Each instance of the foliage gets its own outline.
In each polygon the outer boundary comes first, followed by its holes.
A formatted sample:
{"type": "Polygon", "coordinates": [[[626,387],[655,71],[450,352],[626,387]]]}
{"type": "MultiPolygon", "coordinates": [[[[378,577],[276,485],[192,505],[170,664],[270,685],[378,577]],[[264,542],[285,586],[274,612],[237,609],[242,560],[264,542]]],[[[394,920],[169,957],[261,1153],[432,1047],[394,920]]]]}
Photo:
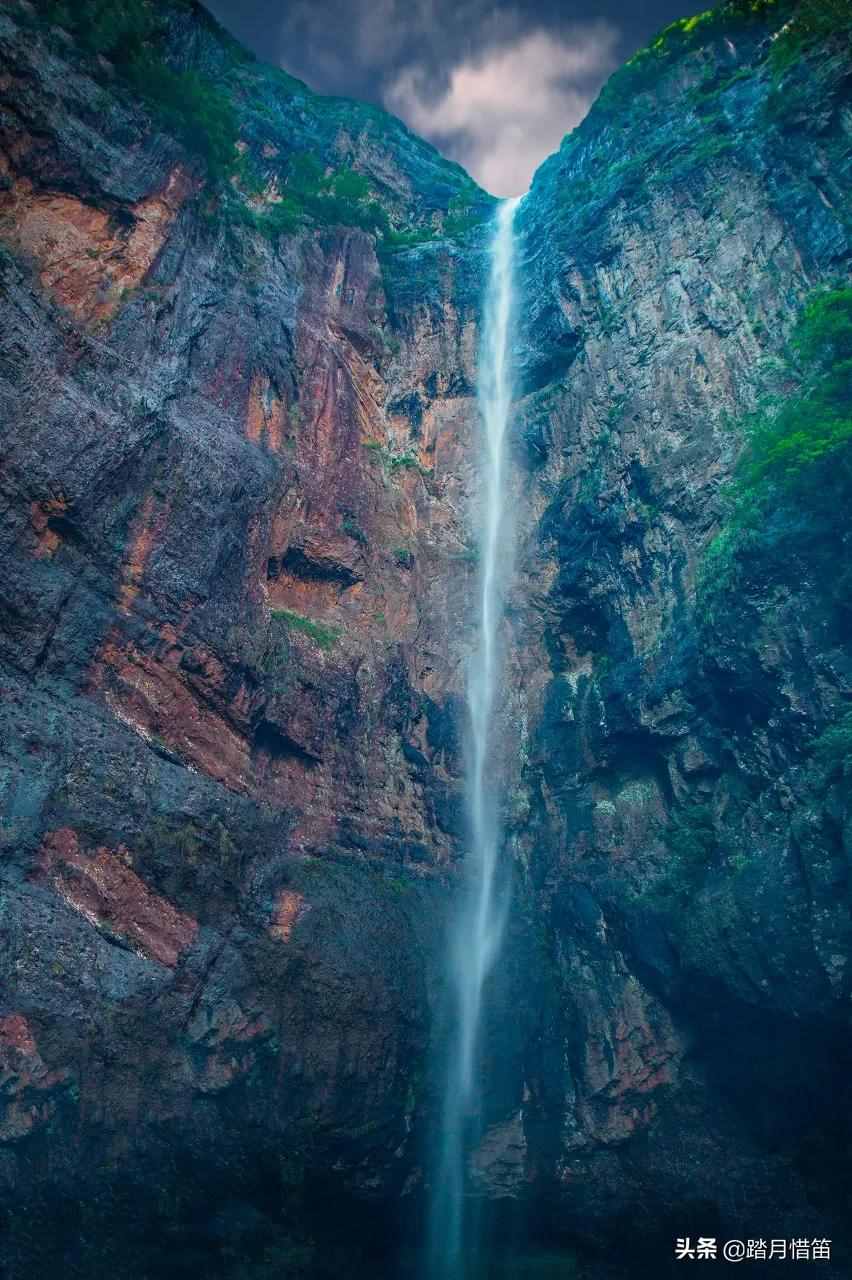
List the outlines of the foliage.
{"type": "Polygon", "coordinates": [[[144,0],[74,0],[74,3],[50,2],[46,7],[48,20],[73,32],[86,50],[111,59],[121,65],[127,65],[141,53],[145,42],[155,34],[156,24],[153,7],[144,0]]]}
{"type": "Polygon", "coordinates": [[[489,219],[491,215],[491,207],[476,208],[478,192],[477,188],[471,184],[460,191],[450,200],[443,229],[444,236],[456,237],[489,219]]]}
{"type": "Polygon", "coordinates": [[[449,202],[443,225],[440,229],[431,225],[402,230],[388,226],[384,232],[381,248],[386,254],[435,242],[445,238],[457,238],[473,228],[489,220],[492,215],[493,202],[484,203],[483,193],[470,181],[449,202]]]}
{"type": "Polygon", "coordinates": [[[714,859],[718,846],[712,809],[709,805],[696,803],[677,811],[665,831],[665,844],[673,860],[687,874],[704,870],[714,859]]]}
{"type": "Polygon", "coordinates": [[[393,557],[396,564],[404,569],[408,569],[412,568],[414,561],[414,556],[410,549],[404,546],[398,546],[393,549],[393,557]]]}
{"type": "Polygon", "coordinates": [[[392,476],[397,472],[403,470],[416,470],[425,475],[427,470],[421,466],[417,454],[408,448],[398,451],[377,440],[371,439],[363,442],[363,447],[369,451],[381,464],[384,471],[392,476]]]}
{"type": "Polygon", "coordinates": [[[409,450],[401,453],[389,453],[385,460],[388,471],[392,474],[399,470],[421,470],[420,464],[417,455],[413,452],[409,450]]]}
{"type": "Polygon", "coordinates": [[[194,71],[175,72],[163,61],[162,46],[167,31],[168,9],[187,7],[183,0],[171,0],[171,6],[158,6],[151,0],[77,0],[74,4],[48,2],[46,9],[48,19],[67,28],[89,52],[108,58],[161,120],[164,127],[174,132],[189,149],[204,158],[212,178],[222,180],[234,171],[238,165],[236,116],[229,98],[214,82],[194,71]]]}
{"type": "MultiPolygon", "coordinates": [[[[259,209],[235,196],[228,196],[225,212],[229,220],[248,225],[270,239],[292,232],[307,224],[358,226],[365,230],[383,234],[389,224],[385,211],[377,201],[367,178],[351,169],[341,169],[326,173],[314,157],[306,153],[296,153],[290,161],[282,197],[259,209]]],[[[251,188],[252,177],[250,172],[242,186],[251,188]]]]}
{"type": "Polygon", "coordinates": [[[439,233],[432,227],[418,228],[402,231],[391,227],[383,238],[382,248],[384,252],[391,252],[419,246],[436,241],[439,237],[439,233]]]}
{"type": "MultiPolygon", "coordinates": [[[[648,46],[640,50],[606,83],[598,101],[598,111],[607,114],[620,113],[638,93],[653,89],[661,72],[678,56],[731,30],[763,21],[784,7],[779,0],[729,0],[729,3],[671,23],[661,30],[648,46]]],[[[831,4],[842,5],[850,0],[827,0],[831,4]]]]}
{"type": "Polygon", "coordinates": [[[363,528],[353,516],[349,514],[345,514],[341,521],[341,528],[344,533],[362,546],[368,545],[368,538],[363,528]]]}
{"type": "Polygon", "coordinates": [[[834,724],[828,727],[812,744],[812,757],[826,782],[837,778],[852,779],[852,710],[843,716],[834,724]]]}
{"type": "Polygon", "coordinates": [[[129,77],[137,90],[157,112],[166,128],[174,132],[189,149],[205,159],[211,178],[223,180],[236,169],[238,162],[236,117],[231,103],[215,84],[195,71],[175,72],[154,58],[144,54],[134,59],[128,70],[129,77]]]}
{"type": "Polygon", "coordinates": [[[258,665],[267,678],[265,682],[270,692],[277,695],[286,693],[290,684],[290,644],[288,636],[289,629],[285,620],[273,610],[271,624],[266,635],[264,648],[258,659],[258,665]]]}
{"type": "Polygon", "coordinates": [[[737,469],[735,496],[740,508],[795,492],[801,500],[822,502],[826,485],[848,494],[852,487],[852,288],[844,287],[818,294],[807,304],[794,332],[788,372],[799,384],[791,395],[767,400],[747,425],[747,445],[737,469]]]}
{"type": "Polygon", "coordinates": [[[745,422],[746,444],[727,492],[728,508],[725,524],[706,550],[698,574],[697,606],[704,620],[713,626],[726,617],[732,598],[743,593],[765,595],[771,585],[801,578],[817,590],[814,605],[828,610],[824,620],[848,627],[852,586],[847,513],[852,491],[852,289],[842,286],[810,296],[791,337],[787,358],[776,365],[784,392],[764,396],[758,411],[745,422]]]}
{"type": "Polygon", "coordinates": [[[769,65],[776,79],[780,79],[810,47],[835,36],[852,31],[852,0],[802,0],[791,17],[774,39],[769,55],[769,65]]]}
{"type": "Polygon", "coordinates": [[[315,157],[305,153],[295,154],[291,161],[286,182],[286,197],[300,213],[319,223],[358,226],[366,230],[383,230],[387,223],[387,215],[373,197],[369,181],[365,176],[349,168],[342,169],[326,174],[315,157]]]}
{"type": "MultiPolygon", "coordinates": [[[[434,229],[395,232],[367,176],[347,167],[327,172],[314,156],[299,153],[291,157],[281,198],[260,209],[244,196],[260,195],[260,183],[248,160],[237,153],[238,123],[231,97],[216,83],[195,70],[176,71],[166,64],[164,54],[169,21],[176,11],[192,7],[187,0],[41,0],[47,19],[68,29],[86,51],[107,58],[162,122],[163,127],[179,137],[186,147],[203,158],[221,193],[220,210],[231,224],[247,226],[273,240],[307,225],[350,225],[378,235],[386,247],[403,247],[434,238],[434,229]],[[239,177],[236,190],[226,179],[239,177]]],[[[472,211],[480,190],[471,182],[451,200],[447,220],[447,234],[459,234],[477,221],[472,211]]],[[[287,93],[299,84],[290,77],[276,73],[287,93]]]]}
{"type": "Polygon", "coordinates": [[[342,631],[339,627],[318,622],[296,612],[283,608],[272,608],[273,617],[282,621],[290,630],[298,632],[306,636],[321,649],[328,651],[336,644],[340,637],[342,631]]]}

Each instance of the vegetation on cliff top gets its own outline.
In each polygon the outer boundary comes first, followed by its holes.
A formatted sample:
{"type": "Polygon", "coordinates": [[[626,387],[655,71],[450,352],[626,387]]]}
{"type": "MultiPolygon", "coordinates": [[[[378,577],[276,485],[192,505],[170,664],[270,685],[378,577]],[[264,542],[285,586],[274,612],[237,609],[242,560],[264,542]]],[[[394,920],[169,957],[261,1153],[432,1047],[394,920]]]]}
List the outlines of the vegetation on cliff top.
{"type": "Polygon", "coordinates": [[[728,0],[728,2],[688,18],[678,20],[665,27],[648,46],[640,50],[611,77],[600,94],[595,111],[607,115],[626,109],[636,94],[653,88],[661,73],[685,53],[714,39],[735,37],[738,30],[771,21],[775,29],[768,51],[768,63],[775,76],[780,76],[811,46],[829,37],[847,32],[852,28],[852,0],[755,0],[728,0]]]}
{"type": "Polygon", "coordinates": [[[711,178],[719,160],[749,168],[761,165],[742,130],[744,114],[786,131],[816,98],[828,105],[843,90],[843,56],[852,31],[852,0],[734,0],[668,26],[609,79],[585,121],[563,139],[557,162],[546,161],[541,171],[544,181],[557,181],[557,199],[573,242],[581,241],[589,231],[595,236],[608,210],[644,187],[648,195],[708,172],[711,178]],[[651,92],[664,99],[678,93],[682,105],[677,128],[656,126],[651,104],[637,100],[651,92]],[[807,65],[809,73],[801,77],[796,73],[807,65]]]}
{"type": "MultiPolygon", "coordinates": [[[[387,251],[430,241],[442,235],[457,236],[489,215],[490,205],[483,206],[484,193],[459,169],[457,191],[449,200],[442,226],[393,228],[379,191],[368,176],[344,164],[335,168],[313,155],[284,145],[281,160],[272,167],[263,159],[256,135],[252,147],[240,137],[245,129],[255,136],[258,117],[276,122],[274,104],[290,97],[294,90],[310,91],[278,69],[257,64],[259,78],[248,99],[231,73],[255,60],[192,0],[41,0],[39,10],[48,23],[71,33],[81,50],[111,63],[120,81],[143,101],[164,130],[178,138],[189,151],[204,160],[215,201],[207,209],[230,225],[248,227],[271,239],[307,226],[345,225],[374,233],[387,251]],[[215,33],[217,55],[225,54],[225,74],[215,80],[197,69],[176,67],[173,34],[175,19],[191,17],[202,22],[215,33]],[[245,98],[255,122],[243,119],[245,98]],[[258,83],[269,92],[257,95],[258,83]]],[[[379,110],[357,103],[360,115],[383,116],[379,110]]],[[[99,79],[104,73],[103,65],[94,64],[91,71],[99,79]]]]}
{"type": "MultiPolygon", "coordinates": [[[[150,0],[75,0],[74,4],[61,0],[48,0],[43,9],[49,22],[70,31],[84,50],[107,59],[160,120],[164,128],[174,133],[190,151],[203,157],[212,179],[220,181],[235,171],[239,162],[236,115],[228,96],[213,81],[194,70],[175,71],[164,60],[163,49],[170,12],[193,9],[191,0],[170,0],[170,5],[156,5],[150,0]]],[[[229,42],[238,57],[242,52],[236,42],[229,42]]]]}

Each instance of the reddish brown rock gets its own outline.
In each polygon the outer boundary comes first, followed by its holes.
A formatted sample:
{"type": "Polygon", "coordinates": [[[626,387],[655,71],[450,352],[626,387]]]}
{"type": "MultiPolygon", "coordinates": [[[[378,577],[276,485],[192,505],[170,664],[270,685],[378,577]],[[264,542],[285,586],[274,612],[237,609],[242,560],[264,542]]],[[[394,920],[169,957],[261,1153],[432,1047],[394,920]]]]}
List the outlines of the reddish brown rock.
{"type": "Polygon", "coordinates": [[[246,431],[247,438],[256,443],[263,443],[271,451],[276,453],[281,451],[286,424],[286,407],[275,391],[268,376],[256,371],[251,380],[247,408],[246,431]]]}
{"type": "Polygon", "coordinates": [[[311,908],[304,903],[304,895],[292,890],[281,890],[278,896],[273,915],[273,921],[269,928],[270,935],[280,941],[285,942],[289,941],[294,927],[301,915],[311,908]]]}
{"type": "Polygon", "coordinates": [[[175,215],[191,190],[191,181],[184,170],[176,166],[163,189],[131,206],[129,230],[116,223],[110,210],[83,201],[72,195],[37,191],[29,178],[21,178],[0,195],[0,237],[37,262],[42,286],[79,319],[90,323],[107,321],[125,296],[142,283],[163,245],[175,215]]]}
{"type": "Polygon", "coordinates": [[[123,938],[142,956],[173,968],[184,950],[193,942],[198,930],[197,922],[176,910],[172,904],[150,890],[128,865],[131,856],[120,845],[116,854],[100,847],[90,854],[82,851],[75,832],[65,827],[46,837],[41,854],[41,871],[64,900],[97,927],[123,938]]]}
{"type": "Polygon", "coordinates": [[[48,1120],[55,1110],[55,1099],[49,1096],[51,1091],[68,1078],[67,1070],[50,1071],[40,1055],[28,1021],[21,1013],[0,1016],[0,1143],[11,1142],[28,1136],[34,1129],[48,1120]]]}

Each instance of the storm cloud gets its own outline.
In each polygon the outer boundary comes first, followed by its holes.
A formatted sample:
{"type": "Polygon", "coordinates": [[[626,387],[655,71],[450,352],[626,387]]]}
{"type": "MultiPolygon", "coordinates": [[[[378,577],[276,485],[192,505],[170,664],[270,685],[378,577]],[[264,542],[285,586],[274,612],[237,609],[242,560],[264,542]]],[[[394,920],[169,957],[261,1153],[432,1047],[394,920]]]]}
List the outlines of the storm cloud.
{"type": "Polygon", "coordinates": [[[539,30],[452,67],[447,87],[436,96],[427,71],[417,65],[402,70],[384,93],[385,105],[459,161],[488,191],[501,196],[521,194],[527,189],[532,172],[545,157],[557,148],[563,136],[583,119],[603,77],[614,68],[618,32],[606,23],[578,26],[559,38],[539,30]]]}
{"type": "Polygon", "coordinates": [[[460,163],[487,189],[500,196],[525,191],[535,168],[581,120],[611,71],[668,20],[701,10],[703,3],[683,4],[673,0],[609,0],[596,4],[581,0],[524,0],[512,5],[486,0],[225,0],[206,0],[211,11],[256,53],[306,81],[316,91],[364,98],[391,110],[460,163]]]}

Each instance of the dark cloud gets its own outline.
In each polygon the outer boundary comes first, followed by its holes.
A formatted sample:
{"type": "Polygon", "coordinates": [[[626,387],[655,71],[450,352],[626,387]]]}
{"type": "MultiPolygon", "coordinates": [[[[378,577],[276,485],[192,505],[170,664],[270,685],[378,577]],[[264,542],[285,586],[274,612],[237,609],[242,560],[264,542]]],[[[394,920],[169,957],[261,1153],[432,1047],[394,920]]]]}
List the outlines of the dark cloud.
{"type": "Polygon", "coordinates": [[[511,5],[478,0],[204,0],[216,17],[260,56],[299,77],[317,91],[359,97],[386,106],[460,162],[494,194],[514,194],[526,188],[532,171],[582,117],[610,72],[669,20],[699,11],[707,4],[657,0],[591,3],[523,0],[511,5]]]}

